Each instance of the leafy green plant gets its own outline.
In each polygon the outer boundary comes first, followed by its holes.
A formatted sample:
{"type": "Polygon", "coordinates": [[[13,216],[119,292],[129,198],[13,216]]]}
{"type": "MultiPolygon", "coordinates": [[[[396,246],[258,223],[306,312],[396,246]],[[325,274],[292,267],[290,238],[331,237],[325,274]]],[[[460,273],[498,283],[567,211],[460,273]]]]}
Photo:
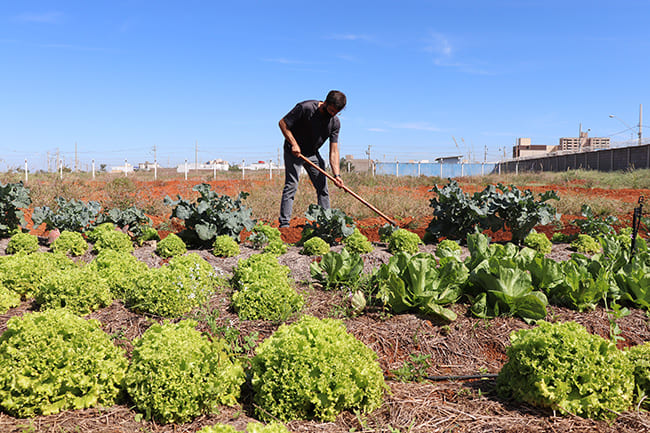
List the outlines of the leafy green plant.
{"type": "Polygon", "coordinates": [[[92,243],[96,243],[99,239],[102,236],[106,233],[115,231],[116,229],[115,225],[111,222],[104,222],[99,224],[85,232],[86,237],[88,241],[92,243]]]}
{"type": "Polygon", "coordinates": [[[164,204],[174,206],[171,216],[184,221],[186,229],[193,241],[201,245],[211,245],[216,237],[220,235],[227,235],[238,241],[241,233],[244,229],[251,231],[256,223],[251,217],[252,213],[250,209],[243,205],[243,201],[249,194],[242,191],[236,199],[225,195],[221,196],[212,190],[209,184],[204,183],[195,186],[191,189],[200,194],[196,202],[191,203],[178,196],[178,200],[175,201],[166,196],[164,204]]]}
{"type": "Polygon", "coordinates": [[[7,329],[0,337],[0,407],[4,413],[21,418],[52,414],[62,411],[101,406],[108,407],[113,405],[116,401],[128,362],[122,349],[115,346],[96,320],[85,320],[66,310],[49,310],[44,312],[28,313],[20,317],[12,317],[7,324],[7,329]]]}
{"type": "Polygon", "coordinates": [[[440,241],[438,245],[435,253],[437,257],[441,258],[446,257],[456,257],[459,261],[462,250],[458,242],[449,239],[445,239],[440,241]]]}
{"type": "Polygon", "coordinates": [[[416,254],[419,250],[418,245],[423,243],[417,234],[404,229],[398,229],[391,234],[388,241],[388,250],[393,254],[400,252],[406,252],[412,254],[416,254]]]}
{"type": "Polygon", "coordinates": [[[20,232],[13,235],[10,239],[7,245],[6,249],[6,253],[9,254],[23,253],[27,254],[32,253],[38,251],[39,245],[37,236],[28,233],[24,233],[20,232]]]}
{"type": "Polygon", "coordinates": [[[232,304],[240,319],[247,320],[263,319],[284,321],[292,314],[300,310],[304,303],[304,297],[295,291],[288,276],[290,272],[288,266],[280,265],[276,257],[268,253],[254,254],[248,258],[239,260],[237,267],[233,270],[232,284],[236,290],[232,296],[232,304]]]}
{"type": "Polygon", "coordinates": [[[143,243],[147,241],[154,240],[159,241],[160,237],[157,230],[154,227],[146,226],[141,229],[141,235],[138,236],[136,240],[139,245],[143,245],[143,243]]]}
{"type": "Polygon", "coordinates": [[[448,179],[448,184],[440,188],[436,185],[429,191],[437,193],[437,197],[430,199],[430,206],[433,210],[433,218],[426,230],[434,240],[444,237],[450,239],[464,241],[468,234],[476,232],[480,223],[487,213],[487,206],[483,193],[477,192],[471,196],[463,191],[456,180],[448,179]]]}
{"type": "MultiPolygon", "coordinates": [[[[248,433],[290,433],[288,429],[282,424],[278,422],[272,422],[266,425],[259,423],[248,423],[245,431],[248,433]]],[[[240,431],[229,425],[220,423],[212,426],[205,426],[196,433],[239,433],[240,431]]]]}
{"type": "Polygon", "coordinates": [[[125,292],[125,300],[128,306],[138,312],[148,313],[163,317],[179,317],[197,307],[204,304],[207,300],[216,290],[217,286],[223,283],[210,264],[196,253],[191,253],[184,256],[173,257],[165,267],[149,269],[137,279],[133,288],[125,292]]]}
{"type": "Polygon", "coordinates": [[[233,238],[227,235],[221,235],[217,236],[213,244],[213,255],[220,257],[231,257],[236,256],[240,254],[240,250],[239,245],[233,238]]]}
{"type": "Polygon", "coordinates": [[[7,256],[0,261],[0,281],[2,285],[12,290],[26,298],[33,297],[34,293],[42,283],[43,280],[50,274],[62,269],[71,269],[77,266],[71,259],[62,254],[42,252],[37,252],[26,255],[17,255],[7,256]]]}
{"type": "Polygon", "coordinates": [[[315,236],[310,238],[304,242],[301,254],[313,256],[318,255],[324,255],[330,251],[330,245],[325,241],[319,237],[315,236]]]}
{"type": "Polygon", "coordinates": [[[97,224],[109,222],[125,230],[135,239],[139,239],[143,234],[146,228],[151,226],[152,222],[151,218],[145,214],[143,210],[139,209],[135,206],[132,206],[125,209],[115,208],[109,210],[99,215],[97,219],[97,224]]]}
{"type": "Polygon", "coordinates": [[[124,254],[114,250],[102,250],[86,267],[90,269],[107,282],[113,297],[123,299],[126,293],[134,290],[137,279],[139,278],[149,270],[146,264],[140,261],[131,254],[124,254]]]}
{"type": "Polygon", "coordinates": [[[404,362],[402,366],[396,370],[392,370],[391,372],[395,377],[398,380],[402,382],[422,382],[427,376],[427,369],[430,367],[429,362],[431,355],[430,354],[412,353],[410,356],[410,360],[404,362]]]}
{"type": "Polygon", "coordinates": [[[613,216],[614,215],[600,216],[596,215],[588,204],[583,204],[581,208],[582,219],[573,219],[572,224],[578,227],[581,233],[593,237],[597,237],[603,235],[611,235],[616,233],[613,226],[619,222],[617,217],[613,216]]]}
{"type": "Polygon", "coordinates": [[[346,285],[353,285],[359,281],[363,269],[364,263],[362,257],[357,253],[349,253],[346,248],[343,248],[340,253],[333,252],[329,252],[323,255],[321,261],[314,261],[310,263],[310,275],[326,289],[336,289],[346,285]]]}
{"type": "Polygon", "coordinates": [[[97,239],[93,246],[94,251],[98,253],[108,249],[124,253],[129,253],[133,251],[134,247],[131,238],[124,232],[117,230],[111,230],[99,234],[97,239]]]}
{"type": "Polygon", "coordinates": [[[21,298],[19,294],[7,288],[0,284],[0,314],[4,314],[11,308],[17,307],[21,303],[21,298]]]}
{"type": "Polygon", "coordinates": [[[389,239],[393,232],[399,229],[399,227],[387,223],[378,229],[378,233],[380,240],[381,241],[387,243],[389,239]]]}
{"type": "Polygon", "coordinates": [[[110,304],[113,300],[108,282],[91,268],[85,267],[76,267],[49,274],[45,277],[35,293],[35,303],[41,309],[51,309],[66,308],[80,315],[84,315],[110,304]]]}
{"type": "Polygon", "coordinates": [[[78,232],[68,231],[63,231],[56,240],[52,243],[52,251],[56,253],[67,254],[74,256],[82,256],[88,249],[88,245],[82,234],[78,232]]]}
{"type": "Polygon", "coordinates": [[[240,387],[246,378],[242,366],[231,358],[222,340],[209,340],[195,329],[196,321],[185,320],[178,323],[153,324],[135,343],[132,360],[124,379],[125,388],[135,404],[137,410],[145,414],[146,419],[153,419],[162,423],[176,422],[180,423],[189,421],[202,414],[216,413],[220,405],[235,405],[240,394],[240,387]]]}
{"type": "Polygon", "coordinates": [[[281,240],[281,235],[280,230],[276,228],[269,225],[261,222],[257,222],[247,240],[252,243],[254,248],[260,249],[261,248],[273,241],[281,240]]]}
{"type": "Polygon", "coordinates": [[[356,253],[360,254],[372,252],[374,248],[372,244],[365,235],[364,236],[355,226],[353,234],[343,239],[343,244],[345,245],[345,249],[352,253],[356,253]]]}
{"type": "Polygon", "coordinates": [[[100,203],[95,201],[90,201],[87,203],[74,199],[67,200],[62,197],[57,197],[55,201],[57,205],[55,209],[51,209],[47,206],[34,208],[32,219],[35,226],[45,223],[47,228],[51,229],[55,228],[61,231],[65,230],[83,232],[90,228],[95,222],[101,209],[100,203]]]}
{"type": "Polygon", "coordinates": [[[524,245],[535,250],[536,251],[541,254],[544,255],[551,253],[552,249],[552,243],[544,233],[538,233],[533,230],[525,237],[524,241],[524,245]]]}
{"type": "Polygon", "coordinates": [[[287,245],[281,240],[272,239],[263,249],[263,252],[271,254],[275,256],[279,256],[285,254],[288,249],[287,245]]]}
{"type": "Polygon", "coordinates": [[[462,294],[462,287],[467,279],[468,271],[464,265],[456,260],[446,260],[439,268],[436,264],[435,257],[427,253],[420,253],[413,255],[403,252],[399,252],[389,259],[388,263],[380,266],[373,276],[373,284],[377,286],[377,297],[395,313],[401,313],[411,311],[434,315],[448,321],[454,321],[457,316],[453,311],[443,306],[455,303],[462,294]]]}
{"type": "Polygon", "coordinates": [[[521,191],[514,185],[508,186],[498,183],[496,187],[490,185],[483,191],[484,199],[488,204],[488,208],[485,220],[482,223],[484,228],[489,228],[494,231],[507,227],[512,233],[513,243],[520,245],[535,226],[548,224],[556,219],[556,209],[547,201],[560,199],[555,191],[546,191],[540,194],[537,200],[530,190],[521,191]]]}
{"type": "Polygon", "coordinates": [[[511,345],[507,350],[508,360],[499,373],[497,380],[497,390],[502,397],[513,398],[530,404],[584,417],[600,419],[614,417],[617,413],[628,409],[631,405],[634,386],[633,366],[623,352],[619,351],[613,343],[599,336],[590,334],[580,325],[574,322],[552,324],[542,321],[533,329],[516,331],[511,336],[511,345]]]}
{"type": "Polygon", "coordinates": [[[610,282],[609,273],[605,270],[601,271],[594,277],[587,267],[573,260],[569,260],[561,263],[559,265],[563,278],[548,291],[549,295],[555,304],[567,306],[582,311],[593,310],[602,301],[607,297],[610,287],[610,282]]]}
{"type": "Polygon", "coordinates": [[[349,333],[342,322],[331,319],[320,320],[311,316],[305,316],[292,325],[281,325],[277,331],[258,346],[251,366],[254,401],[257,406],[257,414],[263,419],[293,420],[298,419],[315,419],[332,422],[342,410],[353,410],[363,413],[370,412],[381,405],[386,387],[381,369],[375,353],[349,333]]]}
{"type": "Polygon", "coordinates": [[[339,209],[326,209],[316,204],[310,204],[305,216],[307,220],[303,230],[300,243],[303,244],[308,240],[314,237],[319,237],[330,245],[335,245],[343,239],[353,234],[355,226],[354,220],[339,209]]]}
{"type": "Polygon", "coordinates": [[[169,233],[166,237],[157,243],[155,252],[161,257],[166,258],[178,256],[185,254],[187,252],[187,248],[185,243],[179,236],[174,233],[169,233]]]}
{"type": "Polygon", "coordinates": [[[594,254],[600,252],[602,248],[598,241],[591,236],[586,234],[579,234],[576,240],[570,243],[572,249],[580,253],[589,254],[594,254]]]}
{"type": "Polygon", "coordinates": [[[29,207],[31,203],[30,193],[30,189],[21,182],[17,183],[10,183],[4,184],[0,183],[0,235],[5,236],[13,234],[17,231],[19,231],[21,226],[24,228],[26,223],[23,210],[29,207]]]}
{"type": "Polygon", "coordinates": [[[633,366],[633,370],[635,387],[635,392],[636,400],[642,404],[646,408],[650,408],[650,402],[647,397],[650,396],[650,342],[644,342],[646,343],[631,347],[624,352],[627,356],[633,366]]]}

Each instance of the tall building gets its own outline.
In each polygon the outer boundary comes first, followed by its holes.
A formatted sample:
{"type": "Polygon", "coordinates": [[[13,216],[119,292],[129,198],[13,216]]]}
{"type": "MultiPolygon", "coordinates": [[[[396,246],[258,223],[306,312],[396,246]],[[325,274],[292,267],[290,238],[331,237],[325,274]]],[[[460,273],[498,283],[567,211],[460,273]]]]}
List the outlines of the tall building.
{"type": "Polygon", "coordinates": [[[580,137],[563,137],[559,139],[559,145],[557,150],[562,151],[570,151],[591,150],[605,148],[610,148],[610,137],[588,137],[588,132],[581,132],[580,137]]]}
{"type": "Polygon", "coordinates": [[[540,156],[549,153],[552,149],[553,146],[541,145],[535,145],[531,144],[531,138],[527,137],[517,138],[517,144],[513,148],[513,152],[512,157],[514,158],[534,156],[540,156]]]}

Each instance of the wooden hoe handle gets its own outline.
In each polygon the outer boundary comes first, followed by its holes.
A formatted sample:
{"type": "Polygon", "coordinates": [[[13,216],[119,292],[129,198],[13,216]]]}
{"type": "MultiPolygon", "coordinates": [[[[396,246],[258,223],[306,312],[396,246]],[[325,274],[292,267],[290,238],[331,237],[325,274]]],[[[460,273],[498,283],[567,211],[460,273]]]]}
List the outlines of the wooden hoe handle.
{"type": "MultiPolygon", "coordinates": [[[[398,227],[398,225],[395,221],[391,219],[371,204],[362,198],[357,194],[346,186],[344,184],[341,188],[365,205],[376,213],[384,219],[390,224],[394,226],[398,227]]],[[[334,182],[335,178],[317,165],[304,156],[305,155],[300,154],[299,157],[304,161],[334,182]]]]}

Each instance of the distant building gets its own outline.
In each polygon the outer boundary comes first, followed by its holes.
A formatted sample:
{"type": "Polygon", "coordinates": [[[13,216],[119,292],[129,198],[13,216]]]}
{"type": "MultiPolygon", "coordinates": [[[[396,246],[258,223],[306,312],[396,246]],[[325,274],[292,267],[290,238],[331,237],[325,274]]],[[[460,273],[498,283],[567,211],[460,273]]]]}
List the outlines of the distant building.
{"type": "Polygon", "coordinates": [[[542,156],[551,152],[554,148],[554,146],[542,145],[535,145],[531,144],[531,138],[526,137],[522,137],[517,139],[517,144],[513,148],[512,157],[514,158],[527,157],[542,156]]]}
{"type": "Polygon", "coordinates": [[[451,156],[447,156],[435,158],[435,161],[439,163],[446,164],[458,164],[463,161],[460,159],[464,156],[462,155],[455,155],[451,156]]]}
{"type": "Polygon", "coordinates": [[[610,147],[610,137],[588,137],[588,132],[581,132],[580,137],[563,137],[559,139],[559,144],[557,148],[558,151],[571,151],[590,150],[606,148],[610,147]]]}
{"type": "Polygon", "coordinates": [[[215,159],[217,160],[207,161],[208,162],[198,164],[192,163],[181,164],[177,166],[177,172],[182,173],[186,171],[193,171],[197,170],[214,171],[214,170],[221,171],[228,171],[230,166],[228,162],[220,159],[215,159]]]}
{"type": "Polygon", "coordinates": [[[361,173],[362,172],[370,172],[374,161],[367,159],[355,159],[353,155],[345,155],[342,168],[344,172],[352,171],[361,173]]]}
{"type": "Polygon", "coordinates": [[[135,170],[136,169],[142,171],[149,171],[155,169],[153,168],[159,169],[162,167],[156,162],[157,163],[152,163],[148,161],[143,162],[145,163],[138,163],[138,167],[133,169],[135,170]]]}
{"type": "Polygon", "coordinates": [[[125,163],[125,165],[121,166],[115,166],[111,167],[111,173],[124,173],[133,172],[134,168],[132,164],[125,163]]]}

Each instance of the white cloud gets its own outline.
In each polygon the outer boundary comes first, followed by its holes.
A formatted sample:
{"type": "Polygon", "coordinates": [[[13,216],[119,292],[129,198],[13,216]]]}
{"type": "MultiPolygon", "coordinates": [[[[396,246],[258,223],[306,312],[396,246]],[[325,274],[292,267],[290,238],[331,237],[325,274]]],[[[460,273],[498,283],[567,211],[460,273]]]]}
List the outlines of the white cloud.
{"type": "Polygon", "coordinates": [[[37,23],[49,23],[51,24],[60,22],[63,18],[64,14],[60,12],[47,12],[43,13],[24,13],[17,16],[14,18],[18,21],[37,23]]]}
{"type": "Polygon", "coordinates": [[[451,43],[447,37],[439,33],[432,33],[425,47],[425,51],[433,53],[441,57],[448,58],[452,56],[454,49],[451,44],[451,43]]]}

